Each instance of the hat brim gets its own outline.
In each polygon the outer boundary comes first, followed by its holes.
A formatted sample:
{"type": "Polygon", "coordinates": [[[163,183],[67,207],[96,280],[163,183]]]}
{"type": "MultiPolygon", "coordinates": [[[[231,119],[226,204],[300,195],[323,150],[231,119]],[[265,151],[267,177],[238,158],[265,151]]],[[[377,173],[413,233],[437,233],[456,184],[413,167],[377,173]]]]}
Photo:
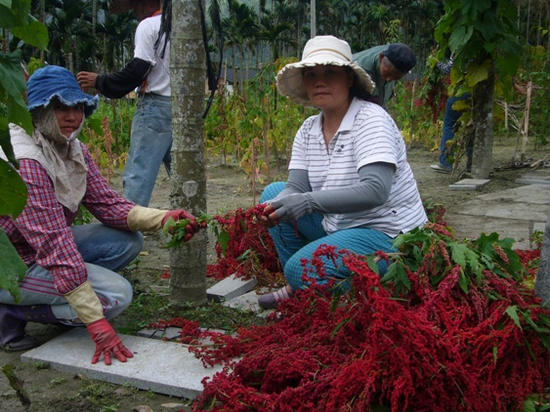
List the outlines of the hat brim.
{"type": "Polygon", "coordinates": [[[347,63],[338,60],[330,61],[324,60],[320,62],[313,60],[299,62],[287,64],[278,73],[276,77],[276,81],[279,92],[295,103],[308,107],[314,107],[310,101],[303,81],[303,69],[306,67],[312,67],[318,65],[331,65],[344,67],[348,66],[355,72],[355,85],[366,92],[371,93],[376,86],[366,71],[355,62],[347,63]]]}
{"type": "Polygon", "coordinates": [[[109,12],[112,14],[118,14],[126,12],[132,10],[133,8],[131,5],[130,0],[109,0],[109,12]]]}
{"type": "Polygon", "coordinates": [[[63,89],[44,98],[39,100],[33,104],[26,107],[30,111],[38,107],[45,107],[49,105],[55,97],[63,104],[70,107],[80,104],[85,104],[84,113],[86,118],[92,115],[98,106],[99,96],[92,96],[80,91],[72,89],[63,89]]]}

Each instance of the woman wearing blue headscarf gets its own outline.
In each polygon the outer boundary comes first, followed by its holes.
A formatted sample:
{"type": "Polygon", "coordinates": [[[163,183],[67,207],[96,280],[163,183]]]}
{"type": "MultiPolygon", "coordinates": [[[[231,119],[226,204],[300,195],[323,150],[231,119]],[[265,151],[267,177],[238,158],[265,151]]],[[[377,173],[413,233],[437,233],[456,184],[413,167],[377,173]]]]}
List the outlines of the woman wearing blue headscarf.
{"type": "Polygon", "coordinates": [[[38,340],[25,334],[25,326],[29,321],[47,324],[60,324],[72,326],[86,326],[96,346],[91,363],[96,363],[103,354],[105,364],[111,364],[112,355],[122,362],[134,355],[124,345],[107,320],[119,314],[131,304],[132,288],[128,281],[116,273],[134,259],[142,249],[143,237],[138,231],[152,231],[161,228],[168,219],[191,219],[187,231],[192,235],[198,231],[196,219],[184,210],[168,211],[142,207],[122,197],[110,187],[84,144],[77,139],[87,117],[96,109],[98,99],[82,92],[73,74],[60,66],[48,66],[36,71],[29,79],[27,85],[28,110],[31,114],[35,130],[30,136],[17,125],[10,125],[11,140],[19,166],[18,171],[28,189],[27,203],[22,213],[15,220],[10,216],[0,216],[0,225],[28,268],[25,277],[19,284],[22,299],[17,303],[7,290],[0,288],[0,347],[6,351],[26,350],[38,345],[38,340]],[[71,226],[83,204],[99,222],[80,226],[71,226]]]}

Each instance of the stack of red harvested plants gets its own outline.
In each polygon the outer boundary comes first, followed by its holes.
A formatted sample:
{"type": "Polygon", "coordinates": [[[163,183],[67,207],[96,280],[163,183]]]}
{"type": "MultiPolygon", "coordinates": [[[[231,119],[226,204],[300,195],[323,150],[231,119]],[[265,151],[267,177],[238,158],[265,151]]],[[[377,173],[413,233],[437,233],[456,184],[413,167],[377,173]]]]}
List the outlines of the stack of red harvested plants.
{"type": "Polygon", "coordinates": [[[513,239],[499,239],[498,234],[484,235],[475,241],[457,242],[446,227],[429,223],[425,228],[401,236],[396,240],[400,253],[391,257],[379,255],[393,262],[382,279],[371,259],[329,246],[319,248],[313,260],[304,266],[304,277],[311,270],[322,273],[322,259],[338,254],[340,261],[354,273],[352,289],[344,296],[332,295],[317,285],[296,294],[296,298],[283,302],[268,325],[240,329],[235,336],[209,333],[212,344],[195,346],[191,350],[207,365],[222,363],[227,367],[211,379],[205,379],[203,395],[194,401],[193,411],[393,411],[492,411],[539,410],[550,405],[546,396],[550,380],[550,311],[542,308],[532,289],[533,264],[536,254],[519,254],[512,250],[513,239]]]}

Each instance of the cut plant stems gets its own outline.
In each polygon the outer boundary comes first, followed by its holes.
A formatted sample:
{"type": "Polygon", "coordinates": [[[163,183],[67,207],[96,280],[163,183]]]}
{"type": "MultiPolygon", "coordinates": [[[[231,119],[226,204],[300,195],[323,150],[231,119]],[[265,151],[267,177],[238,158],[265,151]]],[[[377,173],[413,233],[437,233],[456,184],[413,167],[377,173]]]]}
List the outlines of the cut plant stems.
{"type": "MultiPolygon", "coordinates": [[[[163,233],[167,236],[171,236],[170,240],[162,248],[174,248],[179,246],[188,241],[193,237],[193,233],[190,233],[187,228],[190,223],[190,219],[183,219],[176,221],[172,218],[169,218],[163,227],[163,233]]],[[[204,212],[200,212],[197,218],[197,223],[201,229],[207,228],[209,223],[212,219],[212,216],[204,212]]]]}

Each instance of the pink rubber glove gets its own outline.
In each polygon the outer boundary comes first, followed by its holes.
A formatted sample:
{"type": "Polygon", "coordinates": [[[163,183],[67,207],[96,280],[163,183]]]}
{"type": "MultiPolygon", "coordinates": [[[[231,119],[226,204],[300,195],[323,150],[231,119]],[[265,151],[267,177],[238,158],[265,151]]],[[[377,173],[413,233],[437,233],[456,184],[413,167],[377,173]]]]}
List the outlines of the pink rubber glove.
{"type": "Polygon", "coordinates": [[[186,227],[187,234],[185,237],[185,241],[189,241],[193,236],[195,234],[199,232],[200,228],[195,217],[187,211],[183,210],[171,210],[166,213],[161,223],[162,227],[163,227],[170,217],[175,221],[186,219],[188,219],[189,223],[186,227]]]}
{"type": "Polygon", "coordinates": [[[104,318],[87,325],[87,329],[96,345],[96,349],[91,363],[94,364],[98,362],[102,354],[106,365],[111,365],[111,353],[121,362],[126,362],[128,358],[132,358],[134,354],[125,347],[115,331],[106,319],[104,318]]]}

